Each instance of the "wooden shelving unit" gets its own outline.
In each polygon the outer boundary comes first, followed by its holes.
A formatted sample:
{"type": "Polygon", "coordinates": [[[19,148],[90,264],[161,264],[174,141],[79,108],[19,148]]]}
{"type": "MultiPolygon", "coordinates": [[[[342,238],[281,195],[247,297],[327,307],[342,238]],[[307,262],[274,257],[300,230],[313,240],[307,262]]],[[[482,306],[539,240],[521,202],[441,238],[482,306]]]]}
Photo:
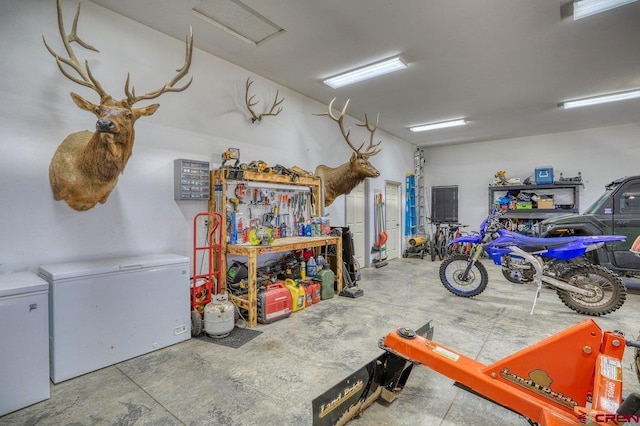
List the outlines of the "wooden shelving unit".
{"type": "MultiPolygon", "coordinates": [[[[335,245],[338,266],[335,271],[336,287],[337,294],[342,291],[343,283],[342,256],[342,238],[337,236],[299,237],[288,237],[276,239],[269,245],[233,244],[227,243],[226,232],[223,232],[222,241],[222,259],[220,288],[225,290],[227,282],[227,255],[243,256],[247,258],[248,277],[247,282],[249,288],[247,294],[242,296],[236,296],[229,294],[229,300],[249,312],[249,327],[257,327],[257,295],[256,274],[258,259],[260,255],[323,247],[329,245],[335,245]]],[[[311,213],[315,216],[320,216],[322,206],[320,178],[314,177],[298,177],[293,180],[290,176],[248,171],[243,171],[241,177],[236,176],[229,178],[229,171],[224,169],[211,170],[211,194],[209,202],[209,210],[220,214],[222,218],[223,230],[227,226],[227,188],[230,183],[250,183],[282,186],[285,191],[289,187],[308,187],[311,196],[314,201],[311,213]],[[216,196],[216,189],[220,192],[216,196]]]]}

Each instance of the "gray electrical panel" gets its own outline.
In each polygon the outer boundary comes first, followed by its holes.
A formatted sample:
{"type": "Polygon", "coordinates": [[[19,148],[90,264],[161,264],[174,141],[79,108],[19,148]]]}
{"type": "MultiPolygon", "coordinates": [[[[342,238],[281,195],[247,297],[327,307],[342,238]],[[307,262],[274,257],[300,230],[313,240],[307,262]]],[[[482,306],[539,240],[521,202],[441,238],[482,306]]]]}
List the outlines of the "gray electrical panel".
{"type": "Polygon", "coordinates": [[[209,162],[184,159],[176,159],[174,162],[174,200],[209,200],[210,196],[210,166],[209,162]]]}

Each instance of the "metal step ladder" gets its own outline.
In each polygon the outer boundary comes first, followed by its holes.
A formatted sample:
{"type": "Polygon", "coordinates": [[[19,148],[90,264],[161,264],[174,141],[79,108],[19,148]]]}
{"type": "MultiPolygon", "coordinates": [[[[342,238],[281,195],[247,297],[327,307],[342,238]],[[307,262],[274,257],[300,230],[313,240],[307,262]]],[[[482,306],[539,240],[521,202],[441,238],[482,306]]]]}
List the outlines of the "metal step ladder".
{"type": "Polygon", "coordinates": [[[426,190],[424,172],[425,157],[423,149],[417,148],[414,154],[414,161],[416,193],[417,222],[416,227],[416,235],[425,236],[427,235],[428,219],[426,190]]]}

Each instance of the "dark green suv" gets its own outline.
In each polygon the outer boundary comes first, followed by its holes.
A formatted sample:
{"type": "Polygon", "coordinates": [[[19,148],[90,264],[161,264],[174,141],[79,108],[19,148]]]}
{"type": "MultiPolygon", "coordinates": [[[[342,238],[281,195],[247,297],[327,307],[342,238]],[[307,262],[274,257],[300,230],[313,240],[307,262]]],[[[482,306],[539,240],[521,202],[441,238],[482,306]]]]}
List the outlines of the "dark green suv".
{"type": "Polygon", "coordinates": [[[541,237],[552,237],[578,235],[609,235],[613,234],[628,236],[626,241],[606,245],[595,251],[588,252],[589,259],[592,263],[601,265],[610,269],[622,276],[640,276],[640,257],[629,251],[632,244],[640,232],[640,176],[619,178],[607,185],[604,193],[582,214],[569,214],[547,219],[540,223],[539,228],[541,237]]]}

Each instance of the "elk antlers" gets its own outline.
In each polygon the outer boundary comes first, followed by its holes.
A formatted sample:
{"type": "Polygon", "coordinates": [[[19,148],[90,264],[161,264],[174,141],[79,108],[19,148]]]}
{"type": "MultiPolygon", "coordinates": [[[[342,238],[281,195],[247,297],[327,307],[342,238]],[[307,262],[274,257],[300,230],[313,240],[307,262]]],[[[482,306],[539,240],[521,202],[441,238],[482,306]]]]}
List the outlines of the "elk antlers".
{"type": "Polygon", "coordinates": [[[382,148],[378,148],[382,141],[382,139],[376,143],[373,143],[374,135],[377,129],[379,120],[379,114],[378,114],[375,126],[371,127],[366,114],[365,115],[365,122],[361,124],[356,124],[357,126],[366,128],[370,132],[369,144],[363,153],[361,150],[366,142],[366,140],[356,149],[349,139],[351,129],[345,130],[344,123],[343,121],[350,99],[348,99],[339,116],[337,118],[333,113],[333,104],[336,98],[333,98],[328,107],[328,111],[325,113],[318,113],[313,115],[327,116],[338,123],[341,132],[345,140],[351,149],[355,152],[356,156],[361,157],[368,158],[375,155],[380,152],[382,148]]]}
{"type": "MultiPolygon", "coordinates": [[[[87,60],[85,60],[84,69],[75,55],[71,43],[76,42],[84,48],[98,52],[97,49],[81,40],[77,35],[77,26],[80,10],[80,4],[78,4],[70,35],[65,34],[62,12],[60,4],[60,0],[57,0],[58,25],[61,37],[66,51],[69,57],[65,58],[59,56],[48,44],[43,35],[43,40],[47,49],[56,60],[57,65],[64,76],[76,83],[89,88],[95,91],[102,98],[109,96],[92,74],[87,60]],[[69,67],[78,74],[80,78],[73,76],[63,65],[63,64],[69,67]]],[[[180,92],[189,87],[193,79],[193,77],[182,87],[174,87],[174,85],[184,77],[188,72],[191,64],[193,43],[193,32],[191,28],[186,40],[186,50],[185,61],[182,67],[177,71],[178,73],[173,79],[157,90],[148,92],[140,96],[136,96],[133,85],[129,91],[129,74],[128,72],[125,86],[126,99],[130,106],[141,100],[148,100],[156,98],[162,94],[168,92],[180,92]]]]}
{"type": "Polygon", "coordinates": [[[57,65],[64,76],[76,83],[94,90],[101,98],[108,95],[91,73],[88,62],[89,61],[85,61],[85,68],[83,69],[74,53],[71,43],[76,42],[86,49],[99,52],[96,48],[82,41],[77,35],[77,26],[80,10],[80,4],[78,4],[72,27],[71,33],[67,36],[65,32],[61,7],[60,0],[57,0],[57,6],[58,26],[61,38],[69,58],[62,58],[50,47],[43,35],[43,41],[50,54],[55,57],[57,65]],[[76,71],[81,79],[73,76],[62,66],[64,64],[76,71]]]}
{"type": "Polygon", "coordinates": [[[285,99],[278,100],[279,91],[277,91],[273,103],[269,112],[258,115],[253,111],[252,107],[258,104],[260,101],[251,102],[256,95],[249,96],[249,90],[252,83],[253,85],[253,81],[250,81],[250,78],[247,78],[245,95],[245,99],[246,105],[251,115],[251,120],[253,124],[257,121],[261,121],[262,117],[267,116],[276,116],[282,111],[282,107],[278,107],[285,99]],[[274,111],[277,106],[278,110],[274,113],[274,111]]]}

